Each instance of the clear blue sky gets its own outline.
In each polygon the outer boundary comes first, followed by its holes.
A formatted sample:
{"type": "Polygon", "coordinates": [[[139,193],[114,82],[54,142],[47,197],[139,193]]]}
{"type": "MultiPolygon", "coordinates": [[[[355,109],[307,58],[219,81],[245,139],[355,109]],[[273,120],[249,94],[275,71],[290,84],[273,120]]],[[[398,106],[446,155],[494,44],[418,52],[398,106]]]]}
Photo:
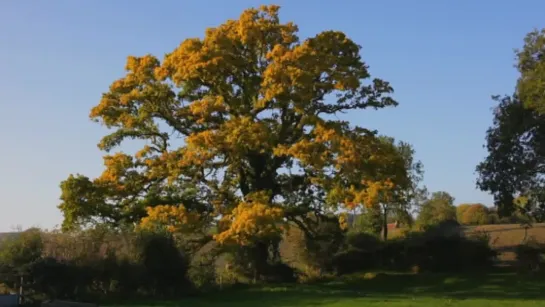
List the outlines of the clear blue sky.
{"type": "MultiPolygon", "coordinates": [[[[100,126],[89,121],[88,114],[112,81],[122,75],[126,56],[150,53],[160,56],[171,51],[185,38],[202,36],[206,27],[215,26],[230,18],[236,18],[244,8],[269,3],[253,1],[156,1],[102,0],[90,1],[55,0],[51,1],[0,1],[0,192],[0,231],[7,231],[16,225],[50,227],[60,223],[61,216],[57,209],[60,181],[77,172],[93,177],[102,171],[102,154],[95,145],[105,132],[100,126]]],[[[384,78],[392,83],[401,106],[394,109],[353,113],[348,118],[355,124],[378,129],[384,133],[412,143],[425,166],[425,183],[431,191],[444,190],[455,196],[457,203],[474,202],[493,203],[490,196],[475,189],[475,166],[486,154],[483,148],[485,132],[491,121],[492,94],[511,93],[516,79],[513,49],[521,46],[523,35],[536,27],[545,27],[545,1],[470,1],[401,1],[336,1],[297,1],[273,1],[281,6],[281,18],[285,21],[296,21],[304,38],[323,30],[334,29],[343,31],[363,47],[362,54],[373,76],[384,78]]]]}

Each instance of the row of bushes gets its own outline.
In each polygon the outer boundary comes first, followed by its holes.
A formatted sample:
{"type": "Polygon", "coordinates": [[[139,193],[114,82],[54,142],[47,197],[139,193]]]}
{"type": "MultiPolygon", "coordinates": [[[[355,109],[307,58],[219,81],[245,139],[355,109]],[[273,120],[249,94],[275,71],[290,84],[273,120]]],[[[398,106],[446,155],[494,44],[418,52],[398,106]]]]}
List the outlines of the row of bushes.
{"type": "Polygon", "coordinates": [[[3,242],[0,251],[0,275],[5,286],[10,287],[20,281],[19,276],[23,276],[25,294],[33,299],[56,298],[66,298],[87,300],[105,298],[118,298],[150,295],[163,297],[191,293],[194,288],[187,277],[188,269],[190,262],[185,250],[175,241],[174,237],[164,234],[139,232],[125,233],[97,229],[76,235],[45,233],[38,230],[30,230],[22,233],[16,238],[3,242]]]}
{"type": "Polygon", "coordinates": [[[334,259],[336,271],[341,274],[350,273],[358,271],[377,269],[404,271],[410,270],[436,272],[460,271],[479,268],[486,268],[490,266],[496,254],[490,247],[487,237],[477,237],[469,238],[459,235],[446,236],[441,234],[437,235],[435,229],[422,232],[409,233],[404,237],[383,242],[364,233],[353,233],[348,238],[348,248],[337,254],[334,259]]]}
{"type": "Polygon", "coordinates": [[[316,277],[325,273],[344,274],[367,270],[397,270],[405,271],[412,270],[436,272],[471,270],[490,266],[496,255],[489,245],[489,238],[485,235],[475,235],[471,237],[467,237],[462,234],[456,222],[447,221],[438,225],[428,226],[422,231],[409,232],[405,235],[392,240],[384,241],[373,234],[353,231],[345,234],[335,235],[334,227],[322,227],[327,230],[327,236],[322,239],[318,238],[308,239],[298,228],[290,229],[285,239],[283,249],[281,249],[282,258],[285,262],[296,270],[299,275],[307,278],[316,277]]]}
{"type": "Polygon", "coordinates": [[[539,272],[542,267],[545,266],[545,244],[539,242],[533,239],[531,239],[520,245],[515,249],[517,260],[517,267],[520,272],[530,273],[539,272]]]}
{"type": "MultiPolygon", "coordinates": [[[[494,255],[485,238],[466,238],[456,233],[451,234],[439,227],[432,227],[421,233],[409,233],[406,237],[385,242],[372,235],[361,233],[346,233],[342,231],[336,219],[323,219],[304,231],[297,227],[290,227],[282,238],[253,246],[220,246],[208,238],[190,241],[185,237],[178,237],[164,233],[156,233],[95,229],[76,234],[45,233],[35,230],[25,232],[15,239],[3,243],[0,249],[0,270],[7,276],[26,275],[24,287],[27,294],[37,298],[61,298],[87,300],[146,297],[168,297],[193,294],[199,291],[241,283],[310,281],[332,275],[379,269],[441,271],[472,269],[489,265],[494,255]]],[[[13,286],[16,280],[5,278],[0,282],[13,286]]]]}

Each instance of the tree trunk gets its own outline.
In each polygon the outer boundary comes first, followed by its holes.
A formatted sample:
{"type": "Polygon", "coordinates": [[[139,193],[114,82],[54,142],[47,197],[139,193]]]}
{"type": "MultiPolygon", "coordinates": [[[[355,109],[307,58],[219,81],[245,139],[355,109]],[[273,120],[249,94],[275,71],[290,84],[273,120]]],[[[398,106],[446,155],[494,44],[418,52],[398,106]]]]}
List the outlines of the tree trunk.
{"type": "Polygon", "coordinates": [[[269,260],[269,250],[268,252],[269,245],[265,242],[258,242],[254,248],[254,256],[255,256],[254,260],[255,264],[254,266],[255,270],[254,273],[254,277],[255,281],[262,278],[262,276],[266,273],[268,258],[269,260]]]}
{"type": "Polygon", "coordinates": [[[383,207],[383,240],[386,241],[387,241],[388,235],[388,223],[387,221],[388,217],[388,213],[385,207],[383,207]]]}

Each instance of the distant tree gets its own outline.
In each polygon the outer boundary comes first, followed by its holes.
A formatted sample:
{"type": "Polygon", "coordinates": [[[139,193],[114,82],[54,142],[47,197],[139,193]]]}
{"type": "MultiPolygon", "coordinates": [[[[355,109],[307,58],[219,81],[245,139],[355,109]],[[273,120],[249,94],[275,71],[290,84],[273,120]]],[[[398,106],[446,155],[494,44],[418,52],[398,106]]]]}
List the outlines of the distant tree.
{"type": "MultiPolygon", "coordinates": [[[[412,220],[411,211],[422,192],[420,185],[423,178],[423,164],[414,157],[415,152],[411,144],[400,142],[396,144],[393,138],[382,137],[381,139],[385,145],[391,146],[403,161],[403,176],[397,179],[395,184],[392,180],[386,184],[375,185],[375,188],[371,188],[372,193],[368,193],[368,196],[365,201],[371,215],[367,216],[367,219],[380,217],[381,221],[381,230],[384,241],[388,239],[388,223],[391,221],[407,223],[408,225],[412,224],[412,220]]],[[[376,226],[376,221],[371,222],[371,224],[376,226]]]]}
{"type": "Polygon", "coordinates": [[[417,225],[423,226],[436,225],[444,221],[456,221],[456,207],[452,204],[454,203],[454,199],[451,195],[446,192],[441,191],[439,192],[434,192],[428,200],[424,202],[420,209],[420,211],[417,220],[417,225]]]}
{"type": "Polygon", "coordinates": [[[497,209],[494,207],[490,208],[489,207],[489,212],[488,217],[489,221],[487,222],[490,224],[497,224],[501,223],[501,220],[497,212],[497,209]]]}
{"type": "Polygon", "coordinates": [[[35,228],[31,228],[16,235],[8,238],[3,241],[0,250],[0,266],[4,269],[9,271],[9,273],[19,273],[23,274],[27,272],[33,264],[41,258],[44,245],[42,238],[42,234],[40,230],[35,228]]]}
{"type": "Polygon", "coordinates": [[[493,126],[488,129],[486,139],[486,147],[489,155],[477,166],[478,178],[477,185],[481,190],[491,192],[500,217],[511,216],[517,209],[514,201],[517,196],[527,197],[532,207],[545,211],[545,183],[543,179],[545,174],[545,29],[540,31],[535,30],[526,35],[523,48],[516,52],[518,69],[520,74],[517,84],[515,93],[511,96],[502,97],[498,96],[492,98],[499,103],[494,110],[493,126]]]}
{"type": "Polygon", "coordinates": [[[460,223],[466,225],[484,225],[488,223],[489,217],[488,208],[482,204],[473,204],[468,206],[466,210],[463,212],[462,219],[457,221],[460,223]]]}
{"type": "Polygon", "coordinates": [[[467,210],[472,204],[461,204],[456,207],[456,217],[457,221],[461,224],[465,224],[463,222],[464,214],[467,210]]]}
{"type": "MultiPolygon", "coordinates": [[[[415,158],[415,152],[414,148],[411,144],[404,142],[399,142],[396,146],[405,164],[405,169],[409,179],[408,184],[403,187],[400,191],[401,197],[397,198],[397,203],[392,203],[393,210],[389,210],[392,214],[386,216],[387,219],[392,217],[392,222],[397,222],[408,226],[412,226],[414,219],[411,212],[420,204],[427,191],[425,186],[421,186],[424,176],[424,167],[423,163],[415,158]]],[[[384,236],[386,240],[388,238],[384,236]]]]}
{"type": "Polygon", "coordinates": [[[382,213],[381,209],[377,206],[374,207],[366,208],[363,212],[356,217],[355,225],[354,230],[369,233],[374,234],[378,236],[381,232],[383,227],[383,220],[382,213]]]}

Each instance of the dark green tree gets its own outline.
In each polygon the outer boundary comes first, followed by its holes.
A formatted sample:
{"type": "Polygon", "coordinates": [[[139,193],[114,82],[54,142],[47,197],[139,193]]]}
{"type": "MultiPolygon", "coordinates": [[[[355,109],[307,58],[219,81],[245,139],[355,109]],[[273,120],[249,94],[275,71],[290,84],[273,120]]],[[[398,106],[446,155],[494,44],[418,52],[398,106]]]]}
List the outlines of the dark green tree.
{"type": "Polygon", "coordinates": [[[492,98],[499,103],[494,110],[494,116],[493,125],[488,129],[486,137],[486,147],[489,155],[477,167],[478,177],[477,186],[482,190],[492,193],[500,216],[510,216],[518,209],[514,202],[516,197],[523,196],[528,198],[529,207],[537,208],[537,212],[545,210],[545,183],[544,179],[545,167],[545,30],[529,32],[524,41],[523,49],[517,51],[517,67],[520,73],[515,93],[511,96],[500,97],[496,96],[492,98]]]}

